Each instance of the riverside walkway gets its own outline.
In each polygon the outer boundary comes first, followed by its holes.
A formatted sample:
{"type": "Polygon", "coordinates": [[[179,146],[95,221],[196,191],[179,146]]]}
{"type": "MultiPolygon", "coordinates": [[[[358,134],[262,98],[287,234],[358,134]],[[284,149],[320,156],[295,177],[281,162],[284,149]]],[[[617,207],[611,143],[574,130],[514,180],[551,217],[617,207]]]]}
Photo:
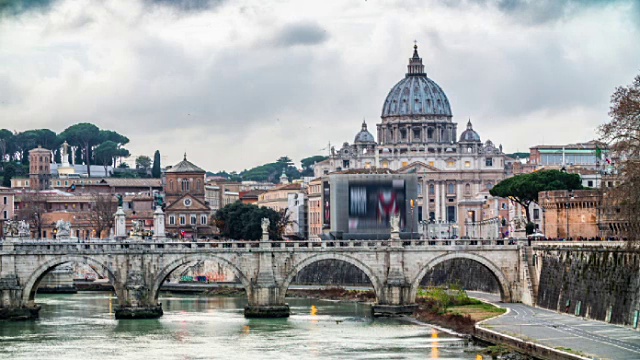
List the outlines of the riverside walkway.
{"type": "Polygon", "coordinates": [[[580,355],[587,359],[640,360],[640,332],[624,327],[603,322],[561,313],[545,309],[533,307],[517,303],[501,303],[498,295],[469,291],[469,296],[484,300],[509,310],[506,314],[482,322],[479,326],[483,328],[563,351],[580,355]]]}

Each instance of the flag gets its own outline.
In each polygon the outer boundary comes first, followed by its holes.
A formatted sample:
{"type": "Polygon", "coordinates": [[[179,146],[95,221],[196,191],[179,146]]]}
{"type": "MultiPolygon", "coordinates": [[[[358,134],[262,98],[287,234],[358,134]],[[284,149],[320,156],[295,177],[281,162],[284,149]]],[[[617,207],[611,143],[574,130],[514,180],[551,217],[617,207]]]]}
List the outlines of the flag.
{"type": "Polygon", "coordinates": [[[597,160],[600,160],[602,157],[602,150],[597,146],[596,145],[595,155],[597,160]]]}

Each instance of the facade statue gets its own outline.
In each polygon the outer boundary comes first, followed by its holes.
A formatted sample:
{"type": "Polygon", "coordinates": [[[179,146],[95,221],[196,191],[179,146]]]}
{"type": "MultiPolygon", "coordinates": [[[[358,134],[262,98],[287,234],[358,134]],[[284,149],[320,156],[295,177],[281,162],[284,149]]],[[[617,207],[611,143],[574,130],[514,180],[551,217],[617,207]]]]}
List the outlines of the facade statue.
{"type": "Polygon", "coordinates": [[[17,221],[13,221],[9,219],[10,220],[5,221],[4,226],[4,232],[5,236],[17,236],[18,234],[18,223],[17,221]]]}
{"type": "Polygon", "coordinates": [[[396,233],[400,232],[400,216],[396,214],[390,216],[390,220],[391,232],[395,232],[396,233]]]}
{"type": "Polygon", "coordinates": [[[118,200],[118,207],[123,207],[123,196],[121,194],[117,194],[116,196],[118,200]]]}
{"type": "Polygon", "coordinates": [[[162,196],[160,194],[156,193],[154,196],[154,201],[155,203],[154,208],[159,206],[160,207],[162,208],[163,204],[164,206],[164,201],[162,196]]]}
{"type": "Polygon", "coordinates": [[[262,230],[263,234],[269,233],[268,232],[268,231],[270,224],[270,220],[267,218],[262,218],[261,223],[262,230]]]}
{"type": "Polygon", "coordinates": [[[144,231],[142,224],[138,221],[133,220],[132,223],[132,228],[134,233],[138,234],[144,231]]]}

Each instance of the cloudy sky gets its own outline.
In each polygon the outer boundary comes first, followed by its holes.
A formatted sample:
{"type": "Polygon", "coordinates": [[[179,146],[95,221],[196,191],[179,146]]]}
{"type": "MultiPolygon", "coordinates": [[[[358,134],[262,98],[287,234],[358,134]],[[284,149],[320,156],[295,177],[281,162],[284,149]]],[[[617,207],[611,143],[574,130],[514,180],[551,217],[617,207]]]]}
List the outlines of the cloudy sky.
{"type": "Polygon", "coordinates": [[[89,122],[121,132],[132,140],[128,147],[135,156],[161,150],[164,165],[180,161],[185,150],[192,161],[209,170],[241,170],[288,155],[295,160],[325,152],[326,145],[352,141],[364,117],[374,130],[387,92],[403,76],[416,39],[428,73],[447,93],[460,129],[470,117],[483,140],[490,139],[508,151],[524,151],[536,144],[560,144],[594,139],[596,127],[608,118],[609,97],[616,86],[629,84],[640,71],[640,0],[549,0],[268,0],[0,0],[0,127],[18,131],[46,127],[58,132],[77,122],[89,122]]]}

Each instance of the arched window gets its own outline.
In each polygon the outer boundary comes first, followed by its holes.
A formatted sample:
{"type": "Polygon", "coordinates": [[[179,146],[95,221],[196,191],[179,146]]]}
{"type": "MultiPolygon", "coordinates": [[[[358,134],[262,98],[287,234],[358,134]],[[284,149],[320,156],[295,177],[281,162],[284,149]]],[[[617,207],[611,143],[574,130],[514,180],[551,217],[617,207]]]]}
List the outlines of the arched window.
{"type": "Polygon", "coordinates": [[[471,189],[470,184],[466,184],[465,187],[465,192],[466,194],[470,194],[471,193],[471,189]]]}
{"type": "Polygon", "coordinates": [[[435,189],[434,184],[430,184],[429,187],[429,193],[430,195],[434,195],[435,193],[435,189]]]}
{"type": "Polygon", "coordinates": [[[181,183],[182,185],[182,191],[185,192],[189,191],[190,189],[190,184],[189,179],[183,179],[181,183]]]}
{"type": "Polygon", "coordinates": [[[197,190],[201,190],[201,181],[199,178],[196,182],[196,188],[197,190]]]}
{"type": "Polygon", "coordinates": [[[169,188],[172,192],[174,189],[174,185],[173,180],[172,178],[169,182],[169,188]]]}

